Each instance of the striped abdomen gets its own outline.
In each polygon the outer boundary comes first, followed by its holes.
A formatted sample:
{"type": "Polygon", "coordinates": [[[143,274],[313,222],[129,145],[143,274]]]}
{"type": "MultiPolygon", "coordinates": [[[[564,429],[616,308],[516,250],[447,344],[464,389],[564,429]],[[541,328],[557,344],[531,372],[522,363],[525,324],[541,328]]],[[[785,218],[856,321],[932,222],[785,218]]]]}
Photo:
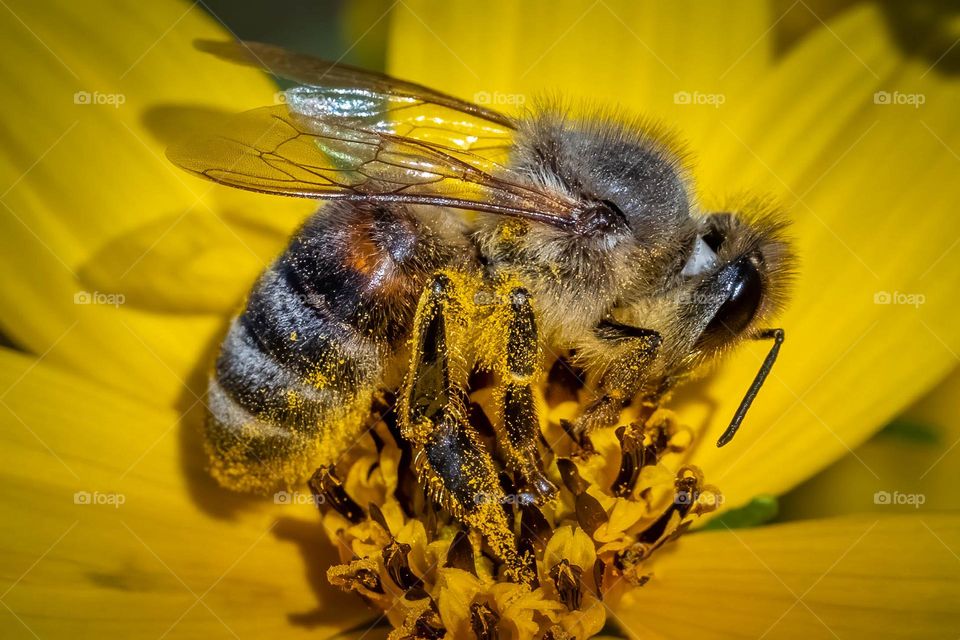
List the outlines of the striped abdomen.
{"type": "Polygon", "coordinates": [[[338,203],[321,208],[295,235],[286,251],[267,269],[251,291],[244,311],[232,321],[210,380],[206,434],[213,475],[225,486],[242,490],[266,490],[294,483],[309,476],[319,464],[333,463],[366,426],[373,393],[381,386],[410,328],[418,297],[430,274],[449,263],[452,252],[449,243],[402,208],[338,203]]]}

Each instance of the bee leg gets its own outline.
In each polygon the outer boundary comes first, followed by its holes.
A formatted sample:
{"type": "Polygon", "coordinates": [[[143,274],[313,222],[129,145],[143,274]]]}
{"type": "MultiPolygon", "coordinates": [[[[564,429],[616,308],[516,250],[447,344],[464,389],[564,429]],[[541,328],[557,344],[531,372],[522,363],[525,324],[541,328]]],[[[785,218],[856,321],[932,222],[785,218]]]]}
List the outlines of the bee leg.
{"type": "Polygon", "coordinates": [[[437,274],[421,298],[414,321],[413,352],[401,415],[402,435],[420,449],[415,463],[428,493],[456,517],[482,533],[496,554],[506,563],[508,572],[519,581],[529,582],[528,570],[517,552],[515,539],[504,510],[505,497],[492,458],[465,417],[465,393],[462,387],[451,380],[450,351],[448,325],[456,321],[453,282],[445,275],[437,274]]]}
{"type": "Polygon", "coordinates": [[[501,400],[503,419],[499,426],[498,441],[511,468],[522,476],[526,484],[526,490],[521,494],[520,499],[541,504],[554,496],[558,488],[544,476],[536,441],[540,427],[533,395],[533,383],[537,380],[539,371],[539,356],[537,327],[528,292],[522,288],[518,287],[511,290],[508,297],[509,316],[507,342],[500,373],[501,381],[497,391],[501,400]]]}
{"type": "Polygon", "coordinates": [[[646,381],[645,374],[656,358],[662,339],[658,332],[640,328],[629,327],[607,322],[597,329],[597,334],[602,340],[609,341],[612,348],[620,352],[603,374],[598,385],[603,395],[590,404],[575,424],[575,430],[581,433],[615,424],[623,407],[636,395],[646,381]]]}

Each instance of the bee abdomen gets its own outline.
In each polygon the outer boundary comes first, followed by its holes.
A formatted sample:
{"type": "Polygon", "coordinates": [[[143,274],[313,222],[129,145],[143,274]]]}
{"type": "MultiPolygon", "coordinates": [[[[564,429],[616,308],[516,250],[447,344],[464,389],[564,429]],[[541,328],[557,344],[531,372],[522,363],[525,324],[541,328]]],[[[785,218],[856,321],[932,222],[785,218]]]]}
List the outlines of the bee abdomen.
{"type": "Polygon", "coordinates": [[[400,209],[374,209],[348,205],[337,205],[320,210],[293,238],[287,250],[263,274],[251,292],[245,309],[232,323],[220,351],[208,391],[207,447],[215,478],[232,489],[263,491],[297,482],[309,476],[319,464],[333,463],[365,428],[373,395],[380,387],[397,349],[407,335],[420,290],[429,275],[449,258],[429,231],[400,209]]]}
{"type": "Polygon", "coordinates": [[[360,430],[381,375],[380,363],[369,363],[366,369],[370,378],[352,385],[337,373],[345,363],[328,361],[326,379],[322,385],[299,378],[274,355],[250,340],[243,323],[238,319],[233,324],[220,356],[208,390],[207,444],[214,474],[221,483],[237,490],[268,490],[273,487],[292,484],[309,475],[316,466],[315,458],[330,462],[360,430]]]}

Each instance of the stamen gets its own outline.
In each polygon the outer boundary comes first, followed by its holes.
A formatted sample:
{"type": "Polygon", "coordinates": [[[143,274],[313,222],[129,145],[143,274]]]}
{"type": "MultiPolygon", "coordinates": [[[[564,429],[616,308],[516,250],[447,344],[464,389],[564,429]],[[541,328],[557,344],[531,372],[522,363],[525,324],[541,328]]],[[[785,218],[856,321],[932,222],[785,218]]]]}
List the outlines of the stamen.
{"type": "Polygon", "coordinates": [[[521,521],[519,539],[521,547],[527,546],[537,554],[542,554],[549,538],[552,533],[552,529],[540,509],[534,505],[521,505],[521,521]]]}
{"type": "Polygon", "coordinates": [[[369,503],[368,508],[370,518],[380,526],[387,534],[392,536],[392,534],[384,516],[380,508],[375,503],[369,503]]]}
{"type": "Polygon", "coordinates": [[[582,574],[582,568],[576,565],[570,564],[567,559],[563,559],[551,568],[550,575],[555,584],[561,600],[570,611],[580,610],[583,596],[580,585],[580,578],[582,574]]]}
{"type": "Polygon", "coordinates": [[[601,600],[603,599],[603,583],[606,566],[603,560],[598,556],[594,565],[594,579],[597,597],[601,600]]]}
{"type": "Polygon", "coordinates": [[[471,627],[476,636],[477,640],[499,640],[499,635],[498,627],[500,620],[500,616],[485,603],[474,602],[470,606],[470,617],[471,627]]]}
{"type": "Polygon", "coordinates": [[[600,526],[608,521],[608,515],[598,500],[585,491],[576,497],[575,507],[578,522],[585,532],[591,536],[600,526]]]}
{"type": "Polygon", "coordinates": [[[618,497],[629,497],[632,493],[637,481],[640,471],[645,461],[642,429],[633,423],[625,427],[618,427],[615,433],[620,443],[622,452],[620,470],[611,488],[614,495],[618,497]]]}
{"type": "Polygon", "coordinates": [[[378,572],[378,566],[376,562],[370,559],[362,559],[358,558],[345,565],[336,565],[329,568],[326,575],[332,585],[346,591],[353,591],[365,598],[374,598],[385,593],[378,572]]]}
{"type": "Polygon", "coordinates": [[[413,573],[408,564],[408,555],[411,549],[410,545],[394,540],[382,550],[383,561],[389,576],[397,586],[405,591],[404,599],[415,600],[428,597],[427,593],[423,588],[423,581],[413,573]]]}
{"type": "Polygon", "coordinates": [[[446,629],[443,624],[435,603],[432,599],[430,605],[416,620],[414,627],[414,638],[417,640],[439,640],[446,636],[446,629]]]}
{"type": "Polygon", "coordinates": [[[452,567],[467,571],[477,577],[476,565],[473,548],[468,535],[463,529],[459,529],[455,535],[454,539],[449,548],[447,553],[445,567],[452,567]]]}
{"type": "Polygon", "coordinates": [[[309,487],[317,503],[321,505],[329,505],[353,524],[361,523],[366,517],[361,507],[348,496],[342,484],[336,476],[333,467],[323,466],[316,470],[308,482],[309,487]]]}
{"type": "Polygon", "coordinates": [[[589,485],[580,475],[576,465],[570,458],[558,458],[557,465],[560,472],[561,478],[565,486],[574,496],[578,496],[584,492],[589,485]]]}

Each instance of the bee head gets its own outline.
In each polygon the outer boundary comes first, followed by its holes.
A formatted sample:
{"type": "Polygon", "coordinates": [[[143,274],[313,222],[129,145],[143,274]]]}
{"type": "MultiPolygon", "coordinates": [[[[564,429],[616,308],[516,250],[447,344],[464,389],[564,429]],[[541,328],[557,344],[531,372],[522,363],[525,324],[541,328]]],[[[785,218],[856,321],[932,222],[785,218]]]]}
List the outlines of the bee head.
{"type": "Polygon", "coordinates": [[[753,335],[758,328],[768,323],[784,304],[795,261],[785,234],[786,220],[764,203],[749,203],[735,213],[727,212],[709,214],[700,218],[699,230],[692,250],[680,274],[683,299],[679,305],[680,323],[690,328],[688,336],[692,353],[702,360],[709,359],[732,347],[742,339],[753,335]]]}

